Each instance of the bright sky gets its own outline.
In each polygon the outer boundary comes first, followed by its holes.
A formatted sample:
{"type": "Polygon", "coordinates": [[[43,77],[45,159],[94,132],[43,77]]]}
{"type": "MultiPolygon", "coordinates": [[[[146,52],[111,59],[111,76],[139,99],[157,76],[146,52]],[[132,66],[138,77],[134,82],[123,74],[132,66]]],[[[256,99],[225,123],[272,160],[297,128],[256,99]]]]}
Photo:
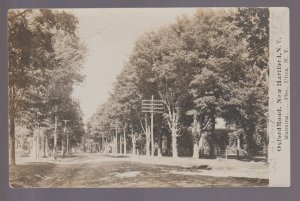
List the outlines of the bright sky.
{"type": "Polygon", "coordinates": [[[122,69],[124,64],[127,60],[133,49],[135,41],[144,33],[148,31],[155,31],[160,27],[171,23],[175,21],[177,16],[188,15],[194,15],[196,8],[140,8],[136,9],[130,8],[114,8],[110,9],[75,9],[71,11],[79,18],[79,34],[82,40],[86,42],[88,50],[87,56],[84,63],[83,73],[86,77],[85,81],[81,84],[75,87],[73,95],[75,98],[79,99],[84,116],[85,123],[89,117],[94,113],[99,105],[105,102],[112,90],[112,84],[122,69]]]}

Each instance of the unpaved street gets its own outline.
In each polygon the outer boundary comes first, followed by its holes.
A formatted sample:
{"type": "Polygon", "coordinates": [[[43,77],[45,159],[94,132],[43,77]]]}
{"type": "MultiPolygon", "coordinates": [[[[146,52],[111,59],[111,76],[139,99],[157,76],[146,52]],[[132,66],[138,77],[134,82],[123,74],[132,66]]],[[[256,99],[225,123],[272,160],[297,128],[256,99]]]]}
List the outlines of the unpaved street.
{"type": "MultiPolygon", "coordinates": [[[[212,162],[208,161],[207,165],[203,165],[205,161],[199,166],[193,166],[191,162],[186,165],[176,165],[171,159],[167,160],[159,159],[150,161],[165,161],[160,163],[151,162],[147,163],[147,158],[138,158],[142,162],[138,162],[136,157],[128,157],[108,156],[100,154],[79,154],[71,157],[55,161],[43,160],[37,162],[23,161],[16,166],[11,168],[10,177],[10,183],[12,187],[52,187],[56,188],[65,187],[139,187],[192,187],[215,186],[232,186],[236,187],[245,186],[264,186],[268,185],[268,179],[262,179],[239,177],[232,177],[224,175],[219,177],[216,173],[220,167],[212,162]],[[211,174],[215,176],[207,176],[211,174]],[[168,161],[171,164],[167,165],[168,161]]],[[[243,164],[243,162],[236,162],[233,160],[217,162],[215,163],[224,164],[226,170],[230,167],[227,163],[238,163],[243,164]]],[[[256,170],[252,166],[252,171],[256,170]]],[[[255,166],[260,167],[259,163],[255,166]]],[[[244,162],[246,165],[250,162],[244,162]]],[[[250,167],[247,171],[251,171],[250,167]]]]}

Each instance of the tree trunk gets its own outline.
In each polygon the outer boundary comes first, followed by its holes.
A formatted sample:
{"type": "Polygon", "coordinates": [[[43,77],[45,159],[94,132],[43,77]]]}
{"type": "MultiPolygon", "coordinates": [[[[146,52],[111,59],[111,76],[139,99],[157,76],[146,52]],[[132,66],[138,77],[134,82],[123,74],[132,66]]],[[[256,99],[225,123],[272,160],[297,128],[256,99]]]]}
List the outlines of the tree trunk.
{"type": "Polygon", "coordinates": [[[173,158],[177,158],[178,157],[177,144],[177,133],[178,131],[177,126],[179,117],[178,115],[180,114],[176,113],[175,114],[175,110],[173,110],[173,114],[169,113],[172,119],[170,123],[169,122],[169,127],[171,128],[172,144],[172,156],[173,158]]]}
{"type": "Polygon", "coordinates": [[[146,156],[150,156],[150,139],[151,141],[150,134],[150,129],[147,122],[147,114],[145,114],[145,127],[146,143],[146,156]]]}
{"type": "Polygon", "coordinates": [[[124,153],[126,156],[127,152],[127,147],[126,136],[126,132],[125,127],[123,131],[124,145],[124,153]]]}
{"type": "Polygon", "coordinates": [[[15,90],[14,86],[13,85],[9,87],[9,164],[12,165],[16,165],[15,150],[15,115],[16,115],[15,90]]]}
{"type": "Polygon", "coordinates": [[[9,118],[10,118],[9,122],[10,126],[9,133],[9,162],[10,165],[16,165],[15,152],[15,120],[13,115],[10,115],[9,118]]]}
{"type": "Polygon", "coordinates": [[[177,158],[178,157],[177,146],[177,135],[176,137],[177,133],[176,132],[174,133],[172,129],[172,156],[173,158],[177,158]]]}
{"type": "Polygon", "coordinates": [[[117,136],[115,136],[114,143],[114,154],[117,154],[117,148],[118,150],[117,145],[117,136]]]}
{"type": "Polygon", "coordinates": [[[104,134],[102,132],[101,145],[101,151],[104,152],[104,134]]]}
{"type": "Polygon", "coordinates": [[[198,136],[199,134],[197,132],[197,126],[200,124],[197,124],[197,116],[196,112],[193,116],[192,132],[194,145],[193,148],[193,158],[199,158],[199,141],[197,141],[198,136]]]}
{"type": "Polygon", "coordinates": [[[134,137],[132,137],[132,141],[133,151],[133,155],[136,155],[136,139],[135,141],[134,137]]]}
{"type": "Polygon", "coordinates": [[[46,157],[46,137],[44,132],[43,135],[43,157],[46,157]]]}
{"type": "Polygon", "coordinates": [[[204,147],[203,143],[204,139],[203,140],[204,136],[205,135],[201,134],[199,142],[199,158],[204,158],[204,148],[203,145],[204,147]]]}
{"type": "Polygon", "coordinates": [[[158,157],[162,157],[162,134],[161,130],[158,134],[158,143],[157,141],[158,145],[158,154],[157,152],[158,157]]]}
{"type": "Polygon", "coordinates": [[[251,157],[252,157],[254,153],[254,149],[253,136],[252,134],[247,134],[246,137],[247,142],[248,156],[251,157]]]}
{"type": "Polygon", "coordinates": [[[268,139],[269,138],[265,137],[264,146],[264,152],[266,155],[266,160],[267,162],[269,158],[268,155],[269,157],[268,148],[268,143],[269,145],[268,139]]]}
{"type": "Polygon", "coordinates": [[[148,136],[146,136],[146,156],[150,156],[150,137],[148,136]]]}
{"type": "Polygon", "coordinates": [[[111,153],[113,153],[114,155],[115,151],[115,138],[113,135],[110,145],[111,143],[111,153]]]}
{"type": "Polygon", "coordinates": [[[166,155],[171,156],[171,152],[172,154],[171,150],[172,144],[171,146],[172,138],[170,134],[167,134],[166,139],[166,143],[167,141],[166,146],[167,144],[166,151],[166,155]]]}
{"type": "Polygon", "coordinates": [[[62,154],[63,158],[65,154],[64,145],[64,141],[62,136],[61,145],[62,154]]]}
{"type": "Polygon", "coordinates": [[[193,158],[199,158],[199,146],[197,142],[194,142],[193,151],[193,158]]]}
{"type": "Polygon", "coordinates": [[[210,148],[209,155],[210,153],[210,158],[214,158],[215,156],[214,146],[215,140],[215,113],[213,109],[213,113],[211,119],[211,126],[212,126],[210,134],[210,148]]]}
{"type": "Polygon", "coordinates": [[[87,152],[87,148],[86,143],[85,136],[83,136],[83,140],[81,141],[83,141],[82,146],[83,152],[86,153],[87,152]]]}
{"type": "Polygon", "coordinates": [[[37,159],[38,157],[38,150],[39,152],[38,147],[38,139],[37,141],[38,137],[38,131],[36,127],[35,126],[32,140],[32,147],[31,158],[33,159],[37,159]]]}
{"type": "Polygon", "coordinates": [[[30,158],[35,159],[36,159],[36,152],[37,154],[36,145],[36,135],[34,131],[33,137],[31,139],[31,149],[30,158]]]}
{"type": "Polygon", "coordinates": [[[57,144],[57,126],[58,118],[56,114],[55,116],[54,131],[54,137],[53,141],[54,139],[53,146],[53,156],[56,161],[57,144]]]}
{"type": "Polygon", "coordinates": [[[40,158],[41,152],[41,147],[40,132],[40,126],[38,126],[37,131],[37,135],[36,139],[37,143],[37,159],[40,158]]]}
{"type": "Polygon", "coordinates": [[[66,146],[66,154],[69,155],[69,148],[70,150],[69,143],[69,133],[67,132],[66,146]]]}
{"type": "Polygon", "coordinates": [[[162,158],[160,157],[162,157],[162,150],[160,146],[158,148],[158,157],[162,158]]]}
{"type": "Polygon", "coordinates": [[[118,131],[116,128],[115,139],[115,146],[114,144],[115,148],[114,146],[115,150],[115,154],[119,153],[118,152],[118,131]]]}
{"type": "Polygon", "coordinates": [[[119,151],[120,149],[119,153],[122,154],[122,137],[120,132],[119,141],[119,151]]]}
{"type": "Polygon", "coordinates": [[[48,137],[49,136],[45,135],[45,153],[48,158],[49,154],[49,152],[48,154],[49,150],[48,137]]]}

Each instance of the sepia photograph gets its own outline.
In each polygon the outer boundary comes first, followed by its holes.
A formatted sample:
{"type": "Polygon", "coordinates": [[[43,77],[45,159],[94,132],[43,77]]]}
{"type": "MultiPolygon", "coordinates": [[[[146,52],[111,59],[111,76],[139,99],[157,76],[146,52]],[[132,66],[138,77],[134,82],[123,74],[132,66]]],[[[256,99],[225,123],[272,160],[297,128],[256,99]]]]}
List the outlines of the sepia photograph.
{"type": "Polygon", "coordinates": [[[116,8],[62,9],[12,9],[8,11],[8,44],[9,150],[9,183],[11,188],[136,188],[247,187],[290,186],[289,121],[289,11],[284,8],[221,8],[116,8]]]}

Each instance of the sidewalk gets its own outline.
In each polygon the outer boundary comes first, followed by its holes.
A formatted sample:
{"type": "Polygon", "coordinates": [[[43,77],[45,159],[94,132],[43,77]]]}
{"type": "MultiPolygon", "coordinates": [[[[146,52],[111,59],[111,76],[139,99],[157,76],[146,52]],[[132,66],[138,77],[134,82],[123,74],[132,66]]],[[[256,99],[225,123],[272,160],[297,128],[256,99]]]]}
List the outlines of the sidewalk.
{"type": "Polygon", "coordinates": [[[136,156],[132,156],[126,159],[134,162],[138,162],[152,164],[162,165],[175,166],[187,168],[187,172],[190,172],[195,174],[211,176],[222,177],[238,177],[253,178],[268,179],[268,163],[264,162],[259,162],[249,161],[249,162],[232,159],[205,159],[183,158],[160,157],[162,158],[155,157],[136,156]]]}

